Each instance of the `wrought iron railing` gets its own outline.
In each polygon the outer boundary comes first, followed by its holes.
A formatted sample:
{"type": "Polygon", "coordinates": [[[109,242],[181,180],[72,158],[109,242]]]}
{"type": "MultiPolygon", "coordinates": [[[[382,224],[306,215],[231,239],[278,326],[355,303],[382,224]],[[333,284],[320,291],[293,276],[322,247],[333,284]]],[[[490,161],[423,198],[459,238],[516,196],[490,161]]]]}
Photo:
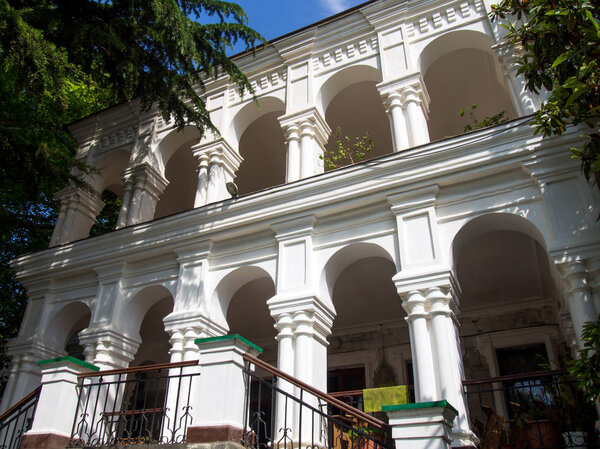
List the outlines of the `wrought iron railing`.
{"type": "Polygon", "coordinates": [[[41,387],[38,387],[0,416],[0,449],[18,449],[20,444],[22,435],[31,428],[41,389],[41,387]]]}
{"type": "Polygon", "coordinates": [[[185,443],[187,428],[192,422],[190,400],[194,392],[193,377],[200,375],[197,361],[163,364],[80,374],[78,407],[74,420],[69,447],[91,447],[115,445],[185,443]]]}
{"type": "Polygon", "coordinates": [[[547,371],[545,372],[506,376],[463,382],[473,428],[481,440],[481,447],[485,449],[548,449],[581,448],[594,449],[598,448],[598,439],[594,427],[596,415],[593,405],[583,401],[581,393],[564,371],[547,371]]]}
{"type": "Polygon", "coordinates": [[[392,449],[390,429],[387,424],[357,409],[330,395],[308,385],[264,362],[249,355],[244,356],[248,365],[244,371],[246,376],[246,412],[242,443],[245,447],[253,449],[289,449],[297,447],[308,448],[349,449],[392,449]],[[249,368],[250,363],[272,375],[271,380],[266,380],[256,374],[249,368]]]}

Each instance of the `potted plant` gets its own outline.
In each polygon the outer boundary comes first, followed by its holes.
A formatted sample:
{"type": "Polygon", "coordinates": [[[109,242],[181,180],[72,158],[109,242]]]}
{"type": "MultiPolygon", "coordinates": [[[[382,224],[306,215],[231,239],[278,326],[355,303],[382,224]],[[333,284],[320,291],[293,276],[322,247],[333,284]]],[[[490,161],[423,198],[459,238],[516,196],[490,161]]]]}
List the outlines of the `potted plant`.
{"type": "Polygon", "coordinates": [[[559,422],[555,413],[545,402],[538,399],[528,399],[524,408],[523,404],[516,402],[509,402],[513,411],[513,431],[512,435],[516,449],[530,449],[562,447],[562,440],[559,422]]]}
{"type": "Polygon", "coordinates": [[[355,427],[347,432],[348,437],[351,443],[350,446],[351,449],[375,449],[379,446],[382,447],[384,442],[383,440],[385,436],[383,430],[381,429],[369,426],[362,426],[358,427],[355,427]]]}

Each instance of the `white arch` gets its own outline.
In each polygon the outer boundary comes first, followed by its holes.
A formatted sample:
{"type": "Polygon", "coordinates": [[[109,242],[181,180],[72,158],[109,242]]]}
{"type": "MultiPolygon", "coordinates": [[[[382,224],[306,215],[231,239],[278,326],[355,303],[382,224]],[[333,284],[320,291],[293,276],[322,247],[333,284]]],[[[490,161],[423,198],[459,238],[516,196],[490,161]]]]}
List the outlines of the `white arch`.
{"type": "Polygon", "coordinates": [[[480,50],[495,56],[492,47],[494,44],[492,38],[482,31],[476,30],[463,29],[446,33],[438,37],[427,43],[417,56],[417,68],[424,76],[431,65],[431,64],[441,57],[453,51],[464,49],[473,49],[480,50]]]}
{"type": "Polygon", "coordinates": [[[234,295],[241,287],[254,280],[268,278],[275,285],[273,278],[269,272],[263,268],[252,265],[237,268],[225,275],[218,283],[211,296],[209,304],[209,312],[212,320],[225,328],[229,328],[226,318],[229,305],[234,295]]]}
{"type": "Polygon", "coordinates": [[[380,257],[388,260],[395,264],[394,256],[384,247],[374,243],[359,242],[357,243],[352,243],[341,248],[334,253],[326,262],[321,272],[319,285],[320,289],[320,299],[330,306],[332,310],[335,310],[333,303],[333,290],[336,281],[341,273],[352,264],[362,259],[373,257],[380,257]]]}
{"type": "MultiPolygon", "coordinates": [[[[119,150],[108,153],[91,164],[100,172],[93,175],[90,183],[94,190],[100,194],[107,188],[114,186],[122,186],[121,172],[128,167],[130,156],[130,152],[123,150],[119,150]]],[[[122,192],[118,191],[114,193],[120,194],[122,192]]],[[[121,189],[114,189],[117,190],[123,190],[121,189]]]]}
{"type": "Polygon", "coordinates": [[[192,125],[189,125],[180,130],[175,129],[169,132],[166,136],[161,139],[156,148],[155,151],[158,167],[164,177],[167,164],[169,160],[177,150],[185,144],[191,145],[192,143],[199,142],[201,137],[200,133],[197,127],[192,125]]]}
{"type": "Polygon", "coordinates": [[[152,286],[144,287],[136,292],[132,292],[125,301],[117,317],[118,323],[118,328],[122,329],[127,336],[135,339],[139,339],[139,332],[141,324],[149,309],[161,300],[165,298],[170,298],[172,303],[174,303],[174,294],[170,289],[162,285],[154,285],[152,286]]]}
{"type": "Polygon", "coordinates": [[[354,84],[364,82],[374,82],[378,83],[382,81],[382,75],[379,69],[371,65],[357,64],[345,68],[339,71],[333,72],[323,83],[316,96],[315,103],[317,108],[324,116],[328,106],[333,99],[337,95],[346,88],[354,84]]]}
{"type": "Polygon", "coordinates": [[[527,235],[540,244],[541,247],[547,251],[547,245],[546,240],[536,225],[529,220],[519,215],[505,212],[499,212],[497,213],[487,213],[476,217],[463,224],[453,237],[450,249],[450,261],[453,272],[456,272],[456,262],[457,256],[465,245],[470,241],[484,234],[495,231],[512,231],[521,233],[527,235]]]}
{"type": "Polygon", "coordinates": [[[88,326],[92,311],[86,303],[80,301],[76,301],[65,304],[59,304],[57,308],[50,314],[44,326],[44,331],[39,334],[43,336],[44,344],[49,347],[61,351],[65,351],[65,346],[71,334],[75,331],[77,326],[87,319],[87,323],[80,330],[88,326]]]}
{"type": "Polygon", "coordinates": [[[226,138],[230,144],[237,146],[245,130],[257,119],[271,112],[280,112],[284,115],[286,107],[284,103],[280,98],[272,96],[265,96],[258,99],[257,102],[252,101],[244,105],[234,116],[226,133],[226,138]]]}

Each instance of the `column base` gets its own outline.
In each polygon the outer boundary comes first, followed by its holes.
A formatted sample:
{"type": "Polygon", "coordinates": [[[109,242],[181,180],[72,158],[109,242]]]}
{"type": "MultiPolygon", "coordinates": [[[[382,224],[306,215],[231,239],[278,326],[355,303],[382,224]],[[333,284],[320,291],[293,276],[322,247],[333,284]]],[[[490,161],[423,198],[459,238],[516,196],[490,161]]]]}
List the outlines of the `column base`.
{"type": "Polygon", "coordinates": [[[187,443],[201,443],[224,442],[229,442],[240,443],[243,436],[243,430],[234,426],[226,425],[220,426],[207,426],[189,427],[187,430],[187,437],[186,439],[187,443]]]}
{"type": "Polygon", "coordinates": [[[19,449],[64,449],[69,445],[70,438],[64,435],[49,433],[43,433],[35,434],[25,433],[21,438],[19,449]]]}

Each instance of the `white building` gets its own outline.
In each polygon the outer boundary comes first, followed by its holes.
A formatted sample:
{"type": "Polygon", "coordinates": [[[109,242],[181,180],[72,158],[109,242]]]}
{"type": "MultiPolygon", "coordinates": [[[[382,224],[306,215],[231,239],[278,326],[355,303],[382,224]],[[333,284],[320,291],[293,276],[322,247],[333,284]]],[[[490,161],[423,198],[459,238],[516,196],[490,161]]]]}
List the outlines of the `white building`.
{"type": "Polygon", "coordinates": [[[577,350],[582,323],[595,319],[600,311],[599,194],[581,175],[578,161],[570,159],[568,148],[580,144],[581,130],[571,129],[558,139],[534,136],[526,116],[538,109],[541,99],[527,93],[512,71],[516,50],[502,43],[500,25],[489,21],[489,0],[374,0],[274,41],[255,54],[241,54],[235,61],[252,81],[258,104],[249,96],[241,97],[226,77],[207,82],[206,104],[221,136],[200,135],[193,126],[178,132],[154,110],[140,113],[135,103],[119,105],[75,123],[70,129],[79,144],[79,155],[101,171],[91,181],[98,194],[72,188],[56,193],[62,208],[49,249],[15,259],[13,266],[30,299],[19,335],[10,345],[13,366],[1,409],[6,409],[40,384],[39,360],[60,357],[79,347],[88,363],[107,369],[198,359],[195,339],[237,333],[265,349],[261,359],[326,392],[328,380],[340,390],[395,384],[414,385],[415,402],[446,400],[459,412],[452,429],[452,446],[469,446],[477,442],[461,382],[507,374],[506,360],[541,353],[557,369],[561,355],[577,350]],[[322,153],[333,145],[332,133],[339,125],[347,136],[370,134],[376,144],[370,160],[324,173],[322,153]],[[106,188],[124,200],[116,231],[88,239],[89,231],[103,205],[98,196],[106,188]],[[474,104],[478,119],[506,110],[510,122],[464,134],[459,109],[474,104]],[[232,198],[225,185],[234,180],[240,195],[232,198]]]}

